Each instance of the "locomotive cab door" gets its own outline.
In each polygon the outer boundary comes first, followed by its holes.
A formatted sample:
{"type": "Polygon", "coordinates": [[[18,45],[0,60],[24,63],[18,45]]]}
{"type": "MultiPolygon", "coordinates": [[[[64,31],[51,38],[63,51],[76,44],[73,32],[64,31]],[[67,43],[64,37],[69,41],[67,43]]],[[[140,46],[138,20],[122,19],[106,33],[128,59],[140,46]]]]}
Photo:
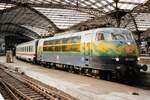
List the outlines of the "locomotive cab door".
{"type": "Polygon", "coordinates": [[[92,66],[91,59],[91,55],[92,51],[91,53],[92,49],[92,46],[91,48],[92,44],[91,45],[92,41],[92,34],[90,33],[88,33],[84,35],[84,61],[85,67],[91,67],[92,66]]]}

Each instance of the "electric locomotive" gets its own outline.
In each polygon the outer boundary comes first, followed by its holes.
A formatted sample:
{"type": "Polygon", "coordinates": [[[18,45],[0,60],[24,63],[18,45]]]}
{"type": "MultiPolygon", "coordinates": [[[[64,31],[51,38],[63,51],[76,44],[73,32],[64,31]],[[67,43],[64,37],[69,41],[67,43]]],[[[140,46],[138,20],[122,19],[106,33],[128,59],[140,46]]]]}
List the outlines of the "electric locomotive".
{"type": "Polygon", "coordinates": [[[142,66],[137,64],[138,58],[138,51],[136,43],[133,37],[131,32],[129,30],[120,28],[97,28],[99,29],[94,29],[82,32],[68,33],[56,35],[53,37],[51,37],[43,39],[39,39],[37,46],[37,54],[36,59],[38,63],[43,64],[61,65],[65,68],[70,70],[74,70],[76,69],[81,72],[93,72],[100,73],[103,78],[110,78],[113,72],[113,74],[118,77],[122,77],[126,76],[127,73],[131,73],[138,72],[142,69],[146,71],[147,70],[147,66],[146,65],[142,66]]]}

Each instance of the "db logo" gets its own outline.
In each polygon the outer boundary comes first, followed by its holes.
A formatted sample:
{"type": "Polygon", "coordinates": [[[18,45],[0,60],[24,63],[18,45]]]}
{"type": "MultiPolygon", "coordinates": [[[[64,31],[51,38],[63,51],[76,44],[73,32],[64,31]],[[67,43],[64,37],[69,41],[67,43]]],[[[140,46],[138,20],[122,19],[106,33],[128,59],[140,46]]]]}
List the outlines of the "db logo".
{"type": "Polygon", "coordinates": [[[133,53],[134,49],[135,48],[128,47],[126,48],[125,49],[126,53],[130,53],[128,54],[133,53]]]}

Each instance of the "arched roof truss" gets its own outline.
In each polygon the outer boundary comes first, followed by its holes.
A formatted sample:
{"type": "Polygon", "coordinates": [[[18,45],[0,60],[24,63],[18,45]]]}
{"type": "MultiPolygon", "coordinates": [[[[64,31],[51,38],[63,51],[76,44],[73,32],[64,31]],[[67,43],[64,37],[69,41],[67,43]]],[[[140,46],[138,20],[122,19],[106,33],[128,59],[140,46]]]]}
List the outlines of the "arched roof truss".
{"type": "Polygon", "coordinates": [[[0,35],[2,35],[2,34],[5,36],[6,35],[8,35],[6,34],[5,35],[3,34],[3,33],[7,33],[10,34],[10,33],[16,35],[25,36],[29,37],[33,39],[39,38],[39,35],[31,30],[28,29],[24,27],[20,26],[16,24],[10,23],[4,23],[6,24],[0,23],[0,33],[1,31],[0,35]]]}

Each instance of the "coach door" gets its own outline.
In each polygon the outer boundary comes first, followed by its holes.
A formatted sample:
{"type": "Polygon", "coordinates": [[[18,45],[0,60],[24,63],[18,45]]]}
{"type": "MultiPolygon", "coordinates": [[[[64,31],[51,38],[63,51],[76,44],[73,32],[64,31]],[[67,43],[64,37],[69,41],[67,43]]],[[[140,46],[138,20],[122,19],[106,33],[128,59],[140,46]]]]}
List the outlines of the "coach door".
{"type": "Polygon", "coordinates": [[[84,39],[84,55],[85,67],[90,67],[91,65],[90,60],[91,54],[91,50],[92,48],[91,45],[92,47],[91,42],[92,38],[92,34],[88,33],[89,34],[85,34],[84,39]]]}

